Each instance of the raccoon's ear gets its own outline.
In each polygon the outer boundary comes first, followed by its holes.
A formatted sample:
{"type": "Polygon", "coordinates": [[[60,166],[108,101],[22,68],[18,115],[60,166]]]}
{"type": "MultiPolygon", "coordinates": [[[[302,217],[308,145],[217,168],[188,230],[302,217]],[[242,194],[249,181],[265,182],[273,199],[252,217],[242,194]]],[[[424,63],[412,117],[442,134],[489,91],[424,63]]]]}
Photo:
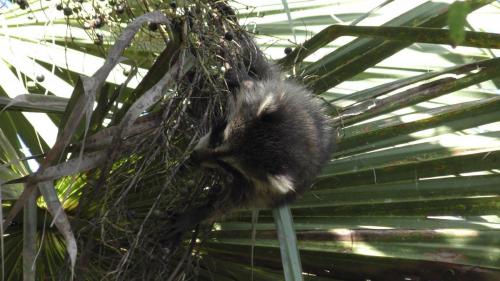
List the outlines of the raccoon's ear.
{"type": "Polygon", "coordinates": [[[246,79],[242,81],[241,85],[243,89],[250,89],[254,88],[255,83],[254,82],[254,81],[250,79],[246,79]]]}
{"type": "Polygon", "coordinates": [[[265,122],[270,122],[277,121],[280,117],[281,115],[278,109],[278,104],[274,101],[274,97],[270,95],[265,98],[258,106],[256,114],[259,119],[265,122]]]}

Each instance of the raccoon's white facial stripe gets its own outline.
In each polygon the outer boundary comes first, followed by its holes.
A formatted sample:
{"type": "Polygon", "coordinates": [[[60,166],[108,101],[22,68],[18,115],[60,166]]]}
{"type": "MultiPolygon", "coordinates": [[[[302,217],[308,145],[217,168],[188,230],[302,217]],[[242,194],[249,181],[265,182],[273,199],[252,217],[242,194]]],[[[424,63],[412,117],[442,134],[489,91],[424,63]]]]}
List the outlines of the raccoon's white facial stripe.
{"type": "Polygon", "coordinates": [[[273,95],[271,92],[261,103],[259,106],[257,113],[257,116],[259,116],[272,104],[273,100],[273,95]]]}
{"type": "Polygon", "coordinates": [[[230,129],[230,125],[228,124],[224,130],[223,133],[223,140],[226,141],[227,141],[228,137],[229,139],[230,129]]]}
{"type": "Polygon", "coordinates": [[[292,180],[286,175],[268,175],[268,180],[272,187],[274,187],[274,190],[277,191],[282,194],[286,194],[290,192],[295,192],[295,189],[292,180]]]}
{"type": "MultiPolygon", "coordinates": [[[[235,115],[237,116],[231,116],[232,118],[228,120],[226,127],[224,129],[223,134],[223,138],[224,142],[228,140],[228,139],[234,132],[232,131],[237,130],[239,129],[237,128],[241,128],[244,123],[244,121],[241,116],[235,115]]],[[[238,107],[238,109],[239,111],[241,107],[238,107]]]]}
{"type": "Polygon", "coordinates": [[[242,84],[244,88],[248,89],[252,89],[254,86],[254,82],[251,80],[245,80],[241,82],[243,83],[242,84]]]}
{"type": "Polygon", "coordinates": [[[282,90],[281,91],[279,95],[279,100],[283,100],[286,94],[286,91],[282,90]]]}
{"type": "Polygon", "coordinates": [[[207,149],[209,147],[209,143],[211,132],[211,130],[201,138],[200,139],[196,145],[194,149],[194,150],[198,150],[207,149]]]}

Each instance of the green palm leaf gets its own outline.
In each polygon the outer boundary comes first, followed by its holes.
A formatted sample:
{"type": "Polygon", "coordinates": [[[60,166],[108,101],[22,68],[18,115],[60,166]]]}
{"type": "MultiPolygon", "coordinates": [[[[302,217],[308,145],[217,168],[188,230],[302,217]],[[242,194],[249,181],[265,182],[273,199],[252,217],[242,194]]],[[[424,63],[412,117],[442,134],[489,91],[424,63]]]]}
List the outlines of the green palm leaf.
{"type": "MultiPolygon", "coordinates": [[[[284,210],[262,210],[255,225],[250,212],[242,211],[214,224],[213,228],[197,227],[171,244],[175,214],[208,199],[204,189],[215,180],[196,174],[173,179],[179,160],[185,158],[195,132],[186,129],[185,137],[174,137],[180,121],[172,122],[162,110],[167,103],[176,115],[195,98],[181,103],[176,95],[187,85],[172,78],[175,69],[203,66],[201,70],[215,86],[221,79],[215,70],[212,49],[191,48],[195,58],[178,51],[198,40],[179,31],[199,23],[179,21],[174,29],[161,27],[159,33],[144,26],[123,54],[125,61],[112,60],[119,65],[107,69],[111,75],[94,74],[106,61],[107,50],[135,17],[157,6],[171,16],[194,12],[217,41],[221,31],[207,26],[209,6],[206,1],[97,3],[67,3],[75,14],[66,18],[50,1],[32,2],[26,10],[15,8],[3,11],[0,41],[0,177],[3,219],[16,208],[24,210],[24,217],[17,216],[2,236],[4,280],[47,280],[70,279],[70,271],[60,270],[71,261],[66,253],[72,230],[79,247],[77,279],[86,280],[180,280],[187,277],[202,280],[399,280],[499,280],[499,173],[500,138],[498,38],[499,3],[492,1],[467,1],[468,7],[433,1],[309,1],[265,1],[234,3],[240,20],[255,36],[262,49],[296,79],[308,85],[326,104],[339,131],[336,151],[311,190],[290,206],[294,224],[284,210]],[[28,179],[44,182],[44,200],[23,200],[23,189],[33,184],[28,179]],[[85,24],[95,24],[95,14],[107,15],[104,27],[84,29],[85,24]],[[56,230],[50,226],[56,209],[61,213],[56,230]],[[172,70],[168,67],[177,56],[187,59],[172,70]],[[25,177],[36,167],[35,160],[42,165],[37,176],[25,177]],[[293,228],[296,234],[300,257],[295,250],[293,228]],[[286,56],[283,52],[288,46],[294,50],[286,56]],[[126,4],[125,12],[118,12],[120,4],[126,4]],[[155,92],[162,84],[166,94],[155,92]]],[[[201,109],[218,107],[216,102],[201,109]]],[[[118,60],[119,52],[110,51],[118,60]]]]}

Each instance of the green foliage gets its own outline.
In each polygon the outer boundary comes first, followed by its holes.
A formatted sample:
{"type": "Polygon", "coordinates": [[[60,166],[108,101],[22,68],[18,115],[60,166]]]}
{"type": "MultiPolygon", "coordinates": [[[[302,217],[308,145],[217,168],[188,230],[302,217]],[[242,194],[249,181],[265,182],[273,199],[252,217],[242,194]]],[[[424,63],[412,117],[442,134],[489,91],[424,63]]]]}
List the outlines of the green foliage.
{"type": "MultiPolygon", "coordinates": [[[[290,206],[301,259],[290,243],[284,265],[295,269],[300,262],[304,280],[498,280],[500,275],[499,204],[500,119],[498,90],[500,69],[498,49],[498,29],[491,24],[500,13],[498,4],[491,1],[440,2],[425,1],[408,9],[409,1],[386,1],[374,8],[374,1],[284,1],[265,2],[233,3],[263,49],[296,79],[310,86],[330,110],[333,124],[338,128],[337,149],[310,192],[290,206]],[[491,33],[463,31],[469,23],[473,30],[487,30],[491,33]],[[287,56],[283,52],[288,46],[294,49],[287,56]],[[351,41],[346,36],[360,37],[351,41]]],[[[74,14],[67,17],[50,2],[31,2],[28,10],[12,9],[5,13],[7,29],[0,30],[0,41],[8,34],[10,47],[0,53],[0,176],[3,216],[8,215],[20,198],[31,161],[51,157],[37,177],[58,181],[49,188],[54,199],[63,207],[79,244],[79,277],[83,280],[151,280],[159,276],[173,280],[181,276],[210,280],[284,280],[282,259],[284,239],[277,239],[279,233],[292,234],[291,218],[262,210],[257,224],[252,225],[252,214],[243,211],[214,224],[214,229],[198,227],[172,244],[176,214],[210,199],[204,189],[224,180],[213,175],[183,174],[173,178],[180,161],[185,158],[201,116],[215,116],[223,103],[217,98],[206,104],[206,96],[187,98],[196,85],[183,80],[168,85],[161,103],[151,89],[170,72],[168,66],[181,50],[196,52],[196,74],[190,81],[203,80],[203,95],[223,85],[217,55],[226,28],[236,28],[229,18],[221,29],[209,24],[207,1],[127,2],[127,6],[102,1],[68,2],[74,14]],[[105,61],[103,57],[126,24],[155,5],[176,19],[176,30],[152,29],[146,23],[118,65],[107,76],[105,86],[89,91],[79,75],[90,77],[105,61]],[[54,155],[54,140],[48,133],[56,124],[67,145],[54,155]],[[184,8],[197,15],[197,20],[185,23],[184,8]],[[185,108],[190,104],[199,118],[185,118],[185,108]],[[105,24],[96,26],[95,11],[106,16],[105,24]],[[182,33],[189,28],[197,29],[197,33],[182,33]],[[51,38],[39,36],[50,29],[51,38]],[[87,131],[87,142],[81,141],[87,131]],[[5,184],[17,178],[16,184],[5,184]],[[57,17],[47,18],[53,11],[57,17]]],[[[59,270],[68,263],[65,257],[68,238],[49,226],[53,218],[47,212],[48,205],[40,198],[27,209],[28,218],[17,217],[3,236],[5,280],[21,280],[23,241],[38,241],[25,245],[25,255],[37,249],[36,280],[55,280],[70,273],[59,270]]]]}
{"type": "Polygon", "coordinates": [[[450,5],[450,10],[448,14],[447,24],[448,24],[450,31],[449,37],[455,45],[462,43],[465,39],[465,27],[467,23],[466,18],[470,11],[470,4],[466,1],[456,1],[450,5]]]}

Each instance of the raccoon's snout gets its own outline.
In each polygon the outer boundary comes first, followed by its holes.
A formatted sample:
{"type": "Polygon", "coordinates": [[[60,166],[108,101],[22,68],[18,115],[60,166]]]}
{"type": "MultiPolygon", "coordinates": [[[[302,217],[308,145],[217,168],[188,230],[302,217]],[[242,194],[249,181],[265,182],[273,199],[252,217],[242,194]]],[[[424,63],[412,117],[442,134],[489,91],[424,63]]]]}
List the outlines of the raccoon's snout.
{"type": "Polygon", "coordinates": [[[190,162],[195,164],[195,165],[204,167],[208,167],[212,168],[217,166],[217,162],[222,154],[214,147],[211,140],[213,137],[213,132],[209,132],[209,133],[202,137],[198,142],[190,156],[190,162]]]}
{"type": "Polygon", "coordinates": [[[211,152],[205,149],[195,149],[191,154],[189,160],[189,162],[194,164],[195,165],[203,165],[204,163],[211,162],[211,152]]]}
{"type": "Polygon", "coordinates": [[[209,167],[213,167],[217,166],[217,162],[222,160],[222,158],[228,154],[227,149],[223,144],[223,133],[227,125],[226,121],[224,121],[215,123],[209,131],[209,132],[200,138],[193,151],[190,157],[191,162],[201,166],[209,167]]]}

